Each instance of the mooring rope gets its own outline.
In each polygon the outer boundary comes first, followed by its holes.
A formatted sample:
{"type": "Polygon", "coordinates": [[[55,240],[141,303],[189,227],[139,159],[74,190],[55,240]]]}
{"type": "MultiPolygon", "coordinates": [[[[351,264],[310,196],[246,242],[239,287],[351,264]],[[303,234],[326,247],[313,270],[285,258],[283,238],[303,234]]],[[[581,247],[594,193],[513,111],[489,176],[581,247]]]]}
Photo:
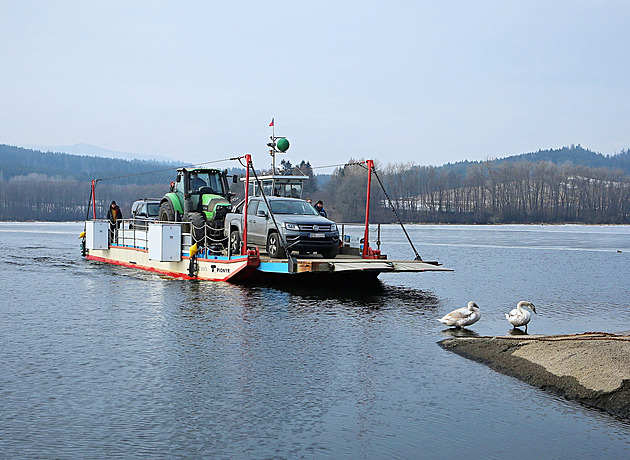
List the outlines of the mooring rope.
{"type": "Polygon", "coordinates": [[[409,243],[415,254],[415,260],[422,261],[421,257],[417,251],[406,230],[406,229],[401,220],[397,211],[393,205],[392,201],[389,196],[382,182],[375,169],[373,169],[374,174],[378,181],[386,197],[388,202],[396,217],[409,243]]]}

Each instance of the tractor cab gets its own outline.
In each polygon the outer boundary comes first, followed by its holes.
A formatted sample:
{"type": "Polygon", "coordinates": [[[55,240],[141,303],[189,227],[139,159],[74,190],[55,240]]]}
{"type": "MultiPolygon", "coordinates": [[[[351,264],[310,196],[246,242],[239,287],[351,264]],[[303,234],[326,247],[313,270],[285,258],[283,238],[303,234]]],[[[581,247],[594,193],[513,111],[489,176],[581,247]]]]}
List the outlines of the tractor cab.
{"type": "Polygon", "coordinates": [[[176,180],[171,183],[170,190],[160,201],[159,216],[159,221],[180,222],[190,222],[190,229],[194,242],[200,246],[213,247],[221,249],[223,244],[223,228],[225,215],[231,211],[232,207],[229,201],[232,195],[229,191],[226,170],[198,168],[178,168],[176,180]]]}
{"type": "Polygon", "coordinates": [[[222,218],[231,208],[229,201],[231,197],[227,180],[227,172],[215,169],[195,168],[190,169],[178,168],[176,180],[171,183],[170,191],[162,198],[160,206],[160,221],[173,221],[190,220],[190,213],[203,214],[204,220],[211,222],[222,218]]]}

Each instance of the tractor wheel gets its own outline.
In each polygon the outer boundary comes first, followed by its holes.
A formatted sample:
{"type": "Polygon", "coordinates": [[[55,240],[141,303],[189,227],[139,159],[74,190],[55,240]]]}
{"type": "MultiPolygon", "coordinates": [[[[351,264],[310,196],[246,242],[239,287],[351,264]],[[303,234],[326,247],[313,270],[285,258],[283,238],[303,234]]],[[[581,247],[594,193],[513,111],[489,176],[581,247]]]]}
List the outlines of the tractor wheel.
{"type": "Polygon", "coordinates": [[[214,246],[214,248],[218,250],[220,246],[221,251],[222,250],[227,248],[229,241],[224,234],[224,222],[221,220],[216,220],[207,223],[207,230],[208,244],[214,246]]]}
{"type": "Polygon", "coordinates": [[[237,230],[233,230],[230,234],[230,238],[229,242],[231,254],[234,255],[240,255],[241,245],[241,236],[239,231],[237,230]]]}
{"type": "Polygon", "coordinates": [[[266,247],[268,255],[272,258],[285,258],[286,256],[285,251],[281,244],[281,240],[279,234],[276,232],[274,232],[269,234],[267,241],[267,247],[266,247]]]}
{"type": "Polygon", "coordinates": [[[188,213],[188,220],[192,225],[191,232],[193,239],[193,243],[197,243],[199,247],[206,246],[206,219],[205,214],[201,213],[188,213]]]}
{"type": "Polygon", "coordinates": [[[168,200],[160,204],[159,213],[159,221],[166,221],[171,222],[175,221],[175,212],[172,205],[168,200]]]}

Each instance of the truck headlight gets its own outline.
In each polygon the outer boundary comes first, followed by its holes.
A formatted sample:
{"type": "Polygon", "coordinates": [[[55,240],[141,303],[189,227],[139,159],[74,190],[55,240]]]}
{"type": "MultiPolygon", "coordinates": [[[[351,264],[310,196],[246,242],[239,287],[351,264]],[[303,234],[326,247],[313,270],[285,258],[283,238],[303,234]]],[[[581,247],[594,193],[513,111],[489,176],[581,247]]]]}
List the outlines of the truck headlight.
{"type": "Polygon", "coordinates": [[[337,225],[334,223],[332,223],[330,228],[332,232],[333,231],[337,231],[337,225]]]}
{"type": "Polygon", "coordinates": [[[284,225],[286,229],[291,230],[299,230],[299,228],[297,224],[291,223],[285,223],[284,225]]]}

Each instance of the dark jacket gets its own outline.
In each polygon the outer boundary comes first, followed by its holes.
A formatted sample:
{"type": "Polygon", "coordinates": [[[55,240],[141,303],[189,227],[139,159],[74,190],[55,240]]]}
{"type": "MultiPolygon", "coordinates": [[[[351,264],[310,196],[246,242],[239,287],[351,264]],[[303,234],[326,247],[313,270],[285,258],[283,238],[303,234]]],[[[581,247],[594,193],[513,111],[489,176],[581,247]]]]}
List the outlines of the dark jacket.
{"type": "Polygon", "coordinates": [[[107,220],[111,223],[115,223],[123,218],[122,215],[120,208],[116,205],[115,208],[117,212],[117,215],[115,221],[113,215],[111,205],[108,209],[107,216],[107,220]]]}

